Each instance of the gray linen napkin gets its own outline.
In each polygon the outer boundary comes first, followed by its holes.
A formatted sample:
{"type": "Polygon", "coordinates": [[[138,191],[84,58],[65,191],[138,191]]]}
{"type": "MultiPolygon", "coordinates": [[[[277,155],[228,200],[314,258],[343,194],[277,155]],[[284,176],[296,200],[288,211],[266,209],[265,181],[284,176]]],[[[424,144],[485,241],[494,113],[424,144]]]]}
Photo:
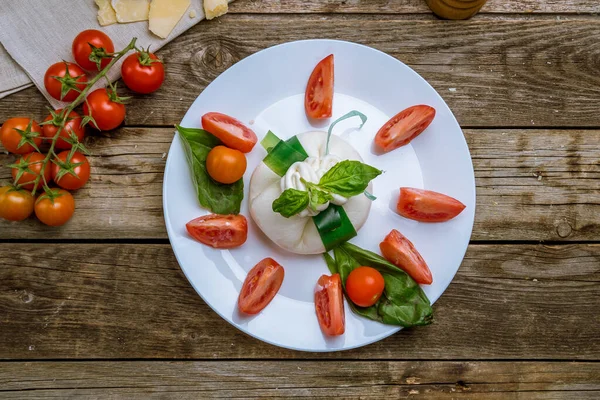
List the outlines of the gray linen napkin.
{"type": "MultiPolygon", "coordinates": [[[[157,50],[203,19],[205,15],[201,0],[191,0],[191,5],[167,39],[162,39],[149,32],[147,21],[124,24],[117,24],[101,27],[97,20],[97,8],[93,0],[0,0],[0,41],[10,56],[9,58],[0,48],[0,99],[3,93],[11,93],[27,86],[28,82],[27,77],[35,84],[55,109],[64,107],[64,103],[50,97],[44,88],[43,80],[46,69],[51,65],[62,60],[73,61],[71,50],[72,41],[79,32],[86,29],[99,29],[108,34],[114,42],[116,52],[126,46],[133,37],[138,37],[137,47],[146,47],[151,46],[151,50],[157,50]],[[190,17],[190,10],[195,10],[196,14],[194,18],[190,17]]],[[[120,62],[107,75],[112,82],[120,77],[120,62]]],[[[106,83],[101,80],[94,87],[101,87],[106,83]]]]}

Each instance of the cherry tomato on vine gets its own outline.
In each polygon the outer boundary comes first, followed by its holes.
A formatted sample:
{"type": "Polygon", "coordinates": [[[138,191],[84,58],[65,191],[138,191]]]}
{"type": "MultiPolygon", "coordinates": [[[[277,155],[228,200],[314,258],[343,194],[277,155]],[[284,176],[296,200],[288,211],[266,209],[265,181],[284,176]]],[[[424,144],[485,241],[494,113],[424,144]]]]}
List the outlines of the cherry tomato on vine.
{"type": "MultiPolygon", "coordinates": [[[[80,143],[83,141],[85,134],[85,127],[81,127],[82,121],[82,117],[74,111],[71,111],[66,118],[65,125],[60,134],[60,137],[54,146],[58,149],[63,150],[72,148],[72,144],[63,139],[70,139],[70,132],[74,133],[80,143]]],[[[44,122],[51,121],[51,123],[43,125],[42,128],[43,136],[48,139],[52,139],[56,134],[60,125],[65,117],[64,117],[61,109],[55,111],[51,111],[49,115],[45,118],[44,122]]]]}
{"type": "Polygon", "coordinates": [[[63,225],[70,220],[74,213],[75,207],[75,202],[73,197],[68,191],[61,189],[50,189],[49,191],[39,196],[34,205],[36,217],[43,223],[50,226],[59,226],[63,225]]]}
{"type": "Polygon", "coordinates": [[[378,301],[382,294],[385,286],[385,282],[381,273],[372,267],[362,266],[351,271],[346,280],[345,288],[349,298],[351,299],[353,303],[361,307],[369,307],[373,305],[378,301]]]}
{"type": "Polygon", "coordinates": [[[119,126],[125,119],[125,106],[114,90],[109,88],[101,88],[92,92],[88,95],[83,108],[84,115],[91,116],[94,120],[91,125],[100,130],[112,130],[119,126]]]}
{"type": "Polygon", "coordinates": [[[0,130],[0,140],[7,151],[16,154],[24,154],[32,152],[38,149],[42,142],[41,133],[42,132],[41,128],[33,119],[20,117],[15,117],[5,121],[0,130]]]}
{"type": "Polygon", "coordinates": [[[10,221],[21,221],[29,217],[33,213],[34,207],[34,198],[30,192],[22,189],[13,188],[9,186],[0,188],[0,217],[10,221]]]}
{"type": "Polygon", "coordinates": [[[64,151],[58,154],[52,165],[52,178],[59,187],[68,190],[75,190],[79,189],[85,185],[89,179],[90,175],[90,165],[86,157],[81,153],[75,152],[69,161],[68,158],[70,151],[64,151]]]}
{"type": "MultiPolygon", "coordinates": [[[[45,156],[39,153],[35,152],[34,153],[30,153],[23,156],[14,164],[12,164],[12,175],[13,179],[17,185],[22,185],[21,187],[28,190],[32,190],[34,187],[33,181],[39,176],[42,170],[42,166],[45,156]]],[[[40,179],[36,188],[41,188],[45,180],[46,182],[50,182],[51,172],[50,166],[46,164],[43,170],[43,178],[40,179]]]]}
{"type": "Polygon", "coordinates": [[[128,56],[123,63],[121,69],[122,78],[126,86],[130,89],[138,93],[146,94],[154,92],[160,88],[165,78],[165,73],[163,64],[155,54],[143,51],[128,56]]]}
{"type": "Polygon", "coordinates": [[[242,178],[247,166],[246,156],[241,151],[222,146],[215,146],[209,153],[206,160],[206,166],[208,174],[216,181],[225,184],[231,184],[242,178]]]}
{"type": "Polygon", "coordinates": [[[73,63],[63,61],[51,65],[46,72],[44,78],[44,85],[47,91],[53,98],[66,102],[71,102],[77,98],[79,94],[86,86],[87,78],[84,71],[77,65],[73,63]]]}
{"type": "Polygon", "coordinates": [[[114,52],[114,46],[110,37],[103,32],[98,30],[91,29],[83,31],[76,36],[72,44],[72,50],[73,56],[77,64],[82,68],[86,70],[98,70],[98,61],[101,69],[105,68],[111,61],[111,57],[102,57],[114,52]]]}

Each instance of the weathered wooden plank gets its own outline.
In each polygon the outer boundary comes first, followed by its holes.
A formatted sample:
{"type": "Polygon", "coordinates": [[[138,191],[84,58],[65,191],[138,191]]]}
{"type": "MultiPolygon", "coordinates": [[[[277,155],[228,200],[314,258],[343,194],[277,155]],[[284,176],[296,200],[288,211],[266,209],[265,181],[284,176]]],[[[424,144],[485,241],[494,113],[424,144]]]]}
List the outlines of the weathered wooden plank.
{"type": "MultiPolygon", "coordinates": [[[[597,60],[600,51],[596,39],[600,34],[600,18],[563,19],[537,18],[479,19],[463,22],[409,19],[401,16],[335,15],[244,15],[227,15],[219,20],[199,24],[164,48],[160,55],[166,60],[167,78],[164,87],[153,95],[138,97],[128,105],[127,125],[172,125],[179,122],[191,103],[213,79],[237,61],[269,46],[300,39],[329,38],[348,40],[368,45],[388,53],[412,67],[433,85],[448,103],[463,126],[480,127],[501,126],[526,127],[600,127],[600,116],[596,106],[600,101],[600,77],[597,60]]],[[[44,117],[46,102],[33,88],[0,100],[0,121],[15,115],[29,115],[39,118],[44,117]]]]}
{"type": "MultiPolygon", "coordinates": [[[[600,166],[599,155],[600,131],[596,130],[465,130],[475,168],[478,198],[473,240],[600,240],[600,166]]],[[[124,128],[102,136],[89,136],[86,143],[94,155],[91,159],[93,177],[88,185],[76,193],[77,211],[71,222],[61,229],[44,227],[33,218],[21,223],[0,222],[0,239],[66,238],[166,238],[162,213],[162,183],[164,166],[173,130],[168,128],[124,128]]],[[[0,152],[0,166],[12,162],[13,157],[0,152]]],[[[8,180],[10,171],[6,168],[0,168],[0,182],[8,180]]]]}
{"type": "Polygon", "coordinates": [[[211,398],[282,398],[296,397],[317,398],[386,398],[481,399],[508,399],[524,397],[538,399],[592,399],[600,396],[600,364],[585,362],[456,362],[452,361],[418,362],[344,362],[282,361],[169,362],[153,361],[121,362],[107,361],[103,362],[34,362],[0,363],[0,395],[4,398],[91,398],[102,397],[136,399],[175,397],[184,399],[211,398]]]}
{"type": "MultiPolygon", "coordinates": [[[[387,14],[431,13],[425,2],[420,0],[355,0],[347,1],[325,0],[275,0],[267,1],[245,0],[238,0],[230,5],[230,12],[235,13],[362,13],[387,14]]],[[[491,0],[481,9],[480,14],[489,13],[576,13],[580,14],[600,12],[600,6],[595,0],[548,0],[544,1],[530,0],[511,0],[495,1],[491,0]]]]}
{"type": "MultiPolygon", "coordinates": [[[[169,245],[75,244],[1,244],[0,249],[0,325],[0,359],[113,358],[314,358],[315,354],[288,351],[270,346],[243,334],[223,320],[202,301],[180,271],[169,245]]],[[[600,356],[600,320],[597,313],[600,296],[600,245],[564,245],[553,247],[526,245],[472,245],[454,281],[435,305],[435,322],[431,326],[406,330],[365,348],[321,356],[328,359],[461,359],[505,359],[599,360],[600,356]]]]}

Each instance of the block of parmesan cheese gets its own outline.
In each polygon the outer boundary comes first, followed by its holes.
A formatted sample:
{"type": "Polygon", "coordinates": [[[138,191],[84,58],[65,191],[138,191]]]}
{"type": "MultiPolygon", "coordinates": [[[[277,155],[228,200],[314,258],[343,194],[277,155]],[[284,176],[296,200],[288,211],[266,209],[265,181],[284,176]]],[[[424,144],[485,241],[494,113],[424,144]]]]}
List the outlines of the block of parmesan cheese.
{"type": "Polygon", "coordinates": [[[149,30],[161,38],[167,38],[189,7],[191,0],[152,0],[149,12],[149,30]]]}
{"type": "Polygon", "coordinates": [[[149,8],[150,0],[112,0],[111,4],[116,14],[116,18],[118,22],[123,23],[131,22],[148,20],[149,8]]]}
{"type": "Polygon", "coordinates": [[[113,24],[117,22],[116,16],[115,12],[110,3],[110,0],[95,0],[95,2],[98,7],[98,13],[97,17],[98,21],[101,26],[105,26],[113,24]]]}
{"type": "Polygon", "coordinates": [[[204,7],[205,15],[208,20],[218,17],[227,13],[228,9],[228,0],[204,0],[204,7]]]}

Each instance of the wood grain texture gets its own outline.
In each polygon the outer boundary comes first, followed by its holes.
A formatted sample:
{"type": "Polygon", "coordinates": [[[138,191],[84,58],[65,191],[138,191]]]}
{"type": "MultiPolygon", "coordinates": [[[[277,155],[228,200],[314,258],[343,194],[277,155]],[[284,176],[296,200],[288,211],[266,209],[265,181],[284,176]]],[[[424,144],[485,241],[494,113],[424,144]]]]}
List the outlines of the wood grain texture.
{"type": "Polygon", "coordinates": [[[600,364],[583,362],[562,363],[552,362],[452,362],[448,361],[422,362],[352,362],[330,363],[302,361],[142,362],[36,362],[0,363],[0,395],[4,398],[34,399],[51,397],[84,399],[102,397],[136,399],[175,397],[179,399],[216,398],[330,398],[375,399],[379,398],[476,399],[596,399],[600,394],[600,364]]]}
{"type": "MultiPolygon", "coordinates": [[[[468,129],[465,133],[473,159],[477,188],[477,208],[475,225],[472,238],[476,240],[587,240],[596,241],[600,239],[600,160],[598,153],[600,130],[525,130],[497,129],[474,130],[468,129]]],[[[0,239],[67,239],[166,238],[162,209],[162,182],[167,153],[172,139],[173,129],[163,128],[122,128],[111,133],[86,137],[86,144],[91,152],[92,175],[90,183],[76,193],[77,210],[71,222],[59,229],[44,227],[33,218],[21,223],[0,222],[0,239]]],[[[7,182],[10,176],[8,168],[0,168],[0,182],[7,182]]],[[[15,157],[0,153],[0,166],[12,162],[15,157]]]]}
{"type": "MultiPolygon", "coordinates": [[[[0,359],[22,359],[172,358],[196,359],[315,358],[316,354],[289,351],[271,346],[243,334],[213,312],[197,295],[180,270],[169,245],[75,244],[0,244],[0,344],[0,359]]],[[[434,306],[435,318],[434,325],[403,331],[365,348],[317,356],[324,359],[375,359],[402,360],[459,359],[505,359],[598,360],[600,356],[600,320],[597,312],[600,295],[600,245],[563,245],[554,247],[525,245],[471,245],[457,275],[445,293],[434,306]]]]}
{"type": "MultiPolygon", "coordinates": [[[[334,0],[237,0],[229,6],[231,13],[359,13],[388,14],[431,13],[425,2],[421,0],[348,0],[344,1],[334,0]]],[[[492,13],[575,13],[579,14],[592,13],[600,13],[600,5],[594,0],[546,0],[542,1],[534,0],[489,0],[479,14],[492,13]]]]}
{"type": "MultiPolygon", "coordinates": [[[[401,16],[345,15],[246,15],[228,15],[221,19],[198,24],[161,50],[160,55],[166,60],[167,78],[164,87],[154,94],[136,97],[128,107],[126,123],[130,125],[172,125],[179,122],[193,101],[210,82],[234,63],[264,48],[285,42],[301,39],[328,38],[348,40],[368,45],[385,52],[406,63],[431,83],[447,102],[463,127],[600,127],[600,116],[596,106],[600,101],[599,47],[596,38],[600,36],[600,18],[557,19],[553,18],[503,18],[459,22],[411,19],[401,16]]],[[[0,101],[0,122],[17,114],[44,118],[46,102],[33,87],[0,101]]]]}

